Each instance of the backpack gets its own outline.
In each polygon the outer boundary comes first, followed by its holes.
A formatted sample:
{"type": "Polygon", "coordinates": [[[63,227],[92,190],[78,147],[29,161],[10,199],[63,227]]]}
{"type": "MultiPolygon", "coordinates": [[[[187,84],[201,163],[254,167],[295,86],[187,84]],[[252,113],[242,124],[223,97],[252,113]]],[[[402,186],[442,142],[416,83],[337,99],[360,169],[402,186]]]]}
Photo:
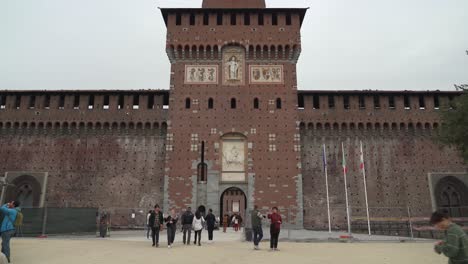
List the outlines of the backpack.
{"type": "Polygon", "coordinates": [[[23,216],[22,212],[17,212],[17,214],[15,222],[13,224],[15,228],[22,227],[23,223],[23,216]]]}

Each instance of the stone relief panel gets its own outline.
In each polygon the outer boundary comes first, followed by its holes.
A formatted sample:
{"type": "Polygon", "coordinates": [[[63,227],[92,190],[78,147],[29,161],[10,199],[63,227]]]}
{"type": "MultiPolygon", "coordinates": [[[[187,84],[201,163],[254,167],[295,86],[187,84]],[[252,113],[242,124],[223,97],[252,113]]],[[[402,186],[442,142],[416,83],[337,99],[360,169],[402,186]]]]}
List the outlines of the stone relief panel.
{"type": "Polygon", "coordinates": [[[222,181],[235,182],[245,181],[245,142],[241,140],[223,140],[222,155],[222,181]]]}
{"type": "Polygon", "coordinates": [[[187,84],[218,84],[218,66],[216,65],[185,65],[185,79],[184,83],[187,84]]]}
{"type": "Polygon", "coordinates": [[[244,85],[245,60],[245,53],[243,48],[239,47],[226,47],[223,52],[223,85],[244,85]]]}
{"type": "Polygon", "coordinates": [[[283,84],[284,82],[283,66],[281,65],[252,65],[249,67],[250,77],[250,83],[253,84],[283,84]]]}

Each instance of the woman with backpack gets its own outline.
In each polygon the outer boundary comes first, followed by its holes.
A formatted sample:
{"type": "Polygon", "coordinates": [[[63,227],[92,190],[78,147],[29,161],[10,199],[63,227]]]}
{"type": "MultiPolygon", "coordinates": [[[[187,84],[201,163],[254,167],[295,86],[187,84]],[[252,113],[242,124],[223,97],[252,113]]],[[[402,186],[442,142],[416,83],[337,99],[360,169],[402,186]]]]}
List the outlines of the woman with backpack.
{"type": "Polygon", "coordinates": [[[194,244],[196,244],[197,238],[198,236],[198,246],[201,246],[201,234],[205,220],[201,214],[199,210],[197,210],[195,214],[195,216],[192,223],[193,228],[195,232],[195,237],[194,244]]]}
{"type": "Polygon", "coordinates": [[[17,218],[21,213],[21,221],[22,219],[22,215],[19,207],[20,203],[17,201],[13,201],[8,203],[1,207],[0,206],[0,210],[4,217],[2,222],[0,231],[2,239],[2,252],[10,263],[10,241],[11,237],[15,234],[16,230],[16,226],[18,225],[17,218]]]}

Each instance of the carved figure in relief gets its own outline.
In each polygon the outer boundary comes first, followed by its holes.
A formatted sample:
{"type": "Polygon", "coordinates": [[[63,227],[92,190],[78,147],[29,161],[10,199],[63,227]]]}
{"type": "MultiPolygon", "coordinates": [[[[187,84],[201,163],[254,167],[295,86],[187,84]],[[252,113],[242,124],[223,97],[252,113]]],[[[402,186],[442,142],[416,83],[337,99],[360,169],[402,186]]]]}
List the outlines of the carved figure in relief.
{"type": "Polygon", "coordinates": [[[205,82],[205,70],[204,68],[200,68],[198,69],[199,75],[199,81],[203,82],[204,80],[205,82]]]}
{"type": "Polygon", "coordinates": [[[260,70],[256,69],[254,69],[253,72],[253,77],[255,80],[259,80],[261,76],[260,70]]]}
{"type": "Polygon", "coordinates": [[[281,73],[280,68],[273,68],[272,70],[273,74],[272,77],[273,75],[272,79],[275,80],[281,80],[281,73]]]}
{"type": "Polygon", "coordinates": [[[190,81],[196,81],[196,69],[194,68],[193,67],[190,71],[190,81]]]}
{"type": "Polygon", "coordinates": [[[215,70],[213,68],[209,68],[208,71],[209,77],[207,78],[211,81],[213,81],[215,78],[214,74],[215,70]]]}
{"type": "Polygon", "coordinates": [[[227,64],[228,65],[229,73],[229,80],[239,80],[239,64],[238,60],[236,56],[232,56],[227,64]]]}

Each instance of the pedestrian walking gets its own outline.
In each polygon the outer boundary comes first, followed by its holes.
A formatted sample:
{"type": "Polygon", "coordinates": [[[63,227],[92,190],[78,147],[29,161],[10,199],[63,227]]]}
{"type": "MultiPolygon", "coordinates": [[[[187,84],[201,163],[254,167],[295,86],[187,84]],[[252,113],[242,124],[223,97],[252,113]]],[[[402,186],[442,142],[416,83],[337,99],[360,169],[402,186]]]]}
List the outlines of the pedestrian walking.
{"type": "Polygon", "coordinates": [[[146,231],[147,229],[146,236],[148,240],[151,238],[149,238],[151,230],[151,227],[149,223],[149,219],[151,215],[152,211],[153,210],[149,210],[146,217],[146,231]]]}
{"type": "Polygon", "coordinates": [[[229,217],[228,214],[225,214],[223,217],[223,231],[225,234],[228,226],[229,221],[229,217]]]}
{"type": "Polygon", "coordinates": [[[188,207],[186,211],[182,216],[181,219],[183,235],[183,244],[186,245],[190,245],[190,241],[192,229],[193,220],[194,216],[191,210],[191,207],[188,207]]]}
{"type": "Polygon", "coordinates": [[[282,220],[281,216],[278,212],[278,208],[273,206],[272,211],[268,216],[268,220],[269,218],[271,220],[270,229],[270,236],[271,234],[270,243],[270,251],[279,251],[278,246],[278,242],[282,220]]]}
{"type": "Polygon", "coordinates": [[[436,243],[434,248],[435,252],[439,254],[443,254],[449,258],[449,264],[468,264],[468,238],[466,234],[460,226],[452,222],[451,218],[445,213],[439,212],[434,212],[431,217],[430,221],[438,230],[445,231],[446,235],[445,239],[436,243]]]}
{"type": "Polygon", "coordinates": [[[164,221],[162,212],[160,210],[159,205],[155,205],[154,210],[151,212],[148,223],[151,228],[152,244],[153,247],[159,247],[159,236],[161,229],[162,231],[164,221]]]}
{"type": "Polygon", "coordinates": [[[21,210],[19,207],[20,203],[17,201],[12,201],[0,207],[0,210],[4,217],[1,226],[0,230],[2,239],[2,247],[1,251],[6,257],[9,263],[10,261],[10,242],[11,238],[15,233],[15,221],[17,220],[17,216],[21,210]]]}
{"type": "Polygon", "coordinates": [[[235,213],[232,219],[233,228],[235,232],[238,232],[239,230],[239,219],[237,213],[235,213]]]}
{"type": "Polygon", "coordinates": [[[178,219],[178,217],[174,209],[172,209],[169,213],[167,217],[164,219],[166,223],[167,230],[168,248],[171,248],[172,244],[174,243],[176,231],[176,226],[178,219]]]}
{"type": "Polygon", "coordinates": [[[259,250],[259,244],[263,237],[263,234],[262,221],[265,217],[258,209],[258,205],[255,205],[253,210],[251,214],[251,219],[253,235],[254,250],[259,250]]]}
{"type": "Polygon", "coordinates": [[[207,214],[206,219],[205,217],[207,227],[208,235],[208,243],[212,243],[213,241],[213,233],[215,226],[216,221],[216,217],[214,216],[213,211],[212,209],[209,209],[209,213],[207,214]]]}
{"type": "Polygon", "coordinates": [[[201,246],[201,234],[203,229],[203,225],[205,221],[205,220],[201,214],[201,213],[198,209],[195,214],[195,216],[193,220],[193,227],[195,234],[194,244],[196,244],[198,237],[198,246],[201,246]]]}

